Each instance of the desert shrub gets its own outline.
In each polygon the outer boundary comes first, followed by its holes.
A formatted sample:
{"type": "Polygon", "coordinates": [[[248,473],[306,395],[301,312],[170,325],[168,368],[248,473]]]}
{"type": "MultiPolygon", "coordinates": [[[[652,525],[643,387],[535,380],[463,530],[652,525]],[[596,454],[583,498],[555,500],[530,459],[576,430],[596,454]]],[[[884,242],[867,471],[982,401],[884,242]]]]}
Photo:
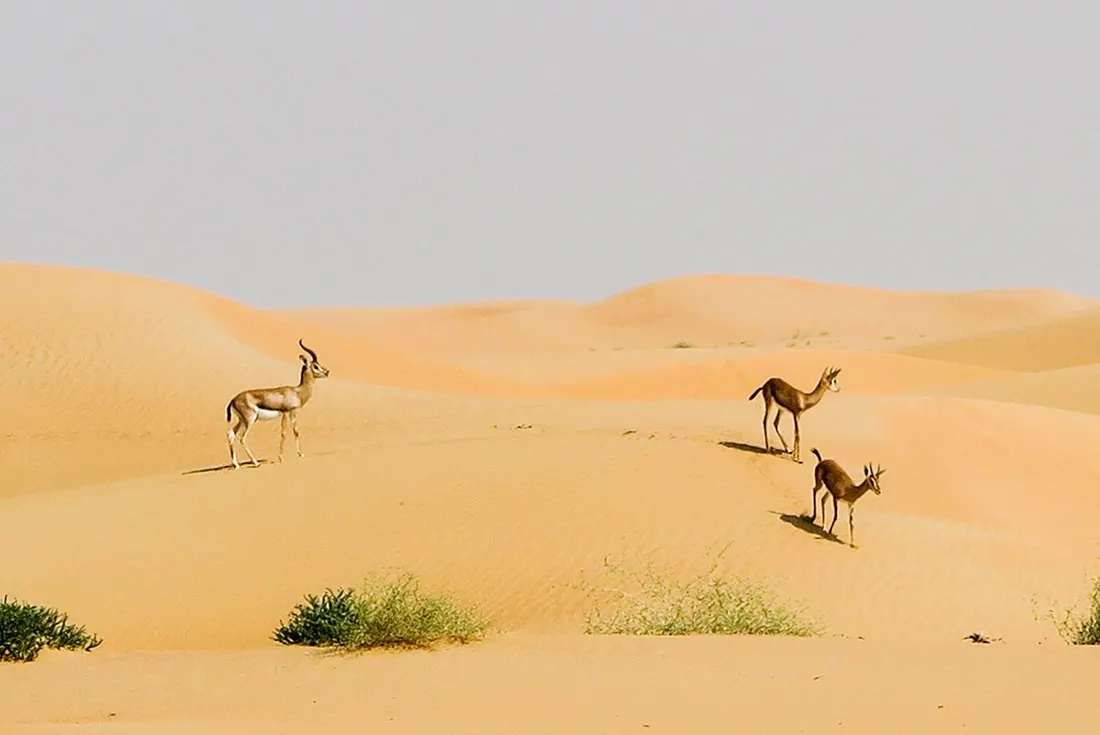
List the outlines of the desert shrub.
{"type": "Polygon", "coordinates": [[[708,570],[685,582],[675,581],[673,576],[656,568],[651,562],[643,562],[639,571],[627,571],[622,564],[605,561],[605,571],[626,583],[617,587],[588,588],[594,603],[586,617],[585,632],[589,634],[655,635],[727,634],[812,636],[822,632],[816,623],[806,619],[796,610],[778,602],[765,586],[739,577],[726,578],[716,572],[720,553],[708,570]],[[610,596],[611,605],[601,605],[599,598],[610,596]]]}
{"type": "Polygon", "coordinates": [[[490,624],[473,609],[461,607],[446,597],[424,594],[413,574],[402,574],[396,579],[369,578],[360,588],[328,589],[320,595],[309,594],[291,612],[288,622],[280,624],[274,633],[274,640],[282,644],[340,648],[349,650],[382,647],[428,647],[440,641],[466,643],[482,638],[490,624]]]}
{"type": "Polygon", "coordinates": [[[1100,578],[1093,580],[1093,585],[1087,601],[1087,610],[1083,615],[1075,612],[1072,608],[1065,611],[1060,617],[1052,616],[1056,627],[1063,640],[1074,645],[1095,645],[1100,644],[1100,578]]]}
{"type": "Polygon", "coordinates": [[[84,628],[68,623],[67,616],[53,609],[10,600],[5,596],[0,603],[0,661],[30,662],[35,660],[43,648],[90,651],[102,643],[98,637],[87,633],[84,628]]]}

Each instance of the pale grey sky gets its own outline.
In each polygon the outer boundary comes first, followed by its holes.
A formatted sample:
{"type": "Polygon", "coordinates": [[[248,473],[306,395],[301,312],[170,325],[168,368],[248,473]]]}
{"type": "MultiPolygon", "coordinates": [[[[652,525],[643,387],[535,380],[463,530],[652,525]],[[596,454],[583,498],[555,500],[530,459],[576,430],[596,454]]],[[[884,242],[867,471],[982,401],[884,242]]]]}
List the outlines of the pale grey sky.
{"type": "Polygon", "coordinates": [[[1057,287],[1100,298],[1100,56],[1100,3],[996,0],[901,2],[890,0],[665,0],[330,0],[326,1],[0,0],[0,260],[84,265],[145,274],[196,285],[259,306],[429,303],[490,298],[599,298],[653,279],[704,272],[773,273],[884,287],[950,289],[1028,285],[1057,287]]]}

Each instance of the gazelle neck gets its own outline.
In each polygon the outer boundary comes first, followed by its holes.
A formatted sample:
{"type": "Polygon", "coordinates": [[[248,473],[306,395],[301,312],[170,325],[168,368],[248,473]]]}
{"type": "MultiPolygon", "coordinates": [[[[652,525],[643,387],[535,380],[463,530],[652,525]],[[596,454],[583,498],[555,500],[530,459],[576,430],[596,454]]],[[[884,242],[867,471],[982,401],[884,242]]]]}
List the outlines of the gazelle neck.
{"type": "Polygon", "coordinates": [[[301,370],[300,381],[296,391],[303,406],[311,397],[314,388],[315,378],[308,365],[303,365],[301,370]]]}
{"type": "Polygon", "coordinates": [[[870,479],[865,477],[863,481],[858,485],[854,486],[850,493],[852,502],[854,502],[860,498],[869,491],[871,490],[870,479]]]}
{"type": "Polygon", "coordinates": [[[827,389],[827,383],[823,378],[811,393],[806,394],[805,403],[807,409],[817,405],[822,399],[827,389]]]}

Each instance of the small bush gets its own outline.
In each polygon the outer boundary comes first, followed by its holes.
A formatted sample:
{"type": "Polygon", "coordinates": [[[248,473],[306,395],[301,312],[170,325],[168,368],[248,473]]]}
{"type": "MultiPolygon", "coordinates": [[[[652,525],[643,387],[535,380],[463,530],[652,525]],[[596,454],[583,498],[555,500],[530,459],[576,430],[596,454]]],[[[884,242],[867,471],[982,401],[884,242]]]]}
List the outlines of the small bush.
{"type": "Polygon", "coordinates": [[[678,341],[672,345],[672,349],[692,349],[695,347],[694,343],[687,341],[678,341]]]}
{"type": "Polygon", "coordinates": [[[1055,625],[1061,637],[1067,642],[1074,645],[1100,645],[1100,579],[1095,579],[1089,596],[1087,614],[1079,615],[1071,609],[1065,611],[1061,617],[1052,616],[1055,625]]]}
{"type": "Polygon", "coordinates": [[[87,634],[85,629],[68,623],[67,616],[54,609],[12,601],[5,596],[0,603],[0,661],[15,662],[29,662],[35,660],[43,648],[91,651],[103,642],[97,636],[87,634]]]}
{"type": "Polygon", "coordinates": [[[624,572],[622,566],[605,561],[605,568],[613,574],[626,580],[633,591],[617,588],[589,589],[594,592],[610,593],[616,600],[606,613],[597,603],[587,616],[585,630],[589,634],[656,635],[726,634],[811,636],[821,632],[815,623],[805,620],[794,610],[775,601],[766,587],[739,578],[727,579],[716,574],[718,558],[707,571],[686,583],[670,582],[670,575],[661,573],[648,563],[637,573],[624,572]]]}
{"type": "Polygon", "coordinates": [[[424,595],[413,575],[403,574],[397,580],[368,579],[361,588],[328,589],[320,596],[310,594],[293,609],[286,624],[281,621],[273,636],[281,644],[340,648],[349,650],[382,647],[426,648],[439,641],[465,643],[482,638],[490,625],[473,610],[461,608],[445,597],[424,595]]]}

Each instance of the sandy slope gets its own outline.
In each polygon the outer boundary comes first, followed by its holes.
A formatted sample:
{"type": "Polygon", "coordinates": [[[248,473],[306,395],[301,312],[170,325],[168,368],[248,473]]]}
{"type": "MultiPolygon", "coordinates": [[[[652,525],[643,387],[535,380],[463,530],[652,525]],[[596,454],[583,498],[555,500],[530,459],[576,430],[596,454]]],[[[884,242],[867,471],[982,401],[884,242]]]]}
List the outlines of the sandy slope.
{"type": "Polygon", "coordinates": [[[9,733],[151,733],[186,734],[387,732],[476,734],[625,733],[922,733],[1091,732],[1095,725],[1094,685],[1100,662],[1093,652],[961,643],[903,644],[832,640],[697,638],[638,639],[508,635],[472,648],[393,654],[372,654],[343,661],[283,651],[103,654],[74,661],[65,656],[48,656],[17,679],[0,668],[1,697],[8,697],[0,723],[41,723],[5,727],[9,733]],[[57,695],[58,691],[83,691],[79,702],[57,695]]]}
{"type": "Polygon", "coordinates": [[[678,399],[743,400],[772,375],[782,376],[805,391],[812,391],[826,366],[840,367],[842,371],[839,377],[845,395],[898,395],[1015,377],[1017,373],[892,354],[831,348],[827,349],[741,350],[667,350],[665,354],[629,353],[617,360],[601,356],[584,360],[498,357],[462,362],[483,373],[519,376],[540,386],[544,395],[602,399],[643,400],[678,399]]]}
{"type": "Polygon", "coordinates": [[[1082,312],[1051,318],[1038,323],[1016,327],[999,325],[985,333],[932,341],[925,344],[907,346],[905,353],[916,356],[1020,371],[1047,371],[1096,363],[1100,363],[1100,309],[1086,309],[1082,312]]]}
{"type": "MultiPolygon", "coordinates": [[[[846,731],[879,732],[897,716],[917,731],[941,721],[979,731],[1040,717],[1055,692],[1047,682],[1089,679],[1094,661],[1062,645],[1034,612],[1078,598],[1097,565],[1099,402],[1079,399],[1072,386],[1100,384],[1090,352],[1066,336],[1087,325],[1094,302],[1052,293],[898,294],[776,279],[707,277],[651,284],[595,304],[521,303],[397,311],[261,312],[197,290],[115,274],[25,266],[0,266],[2,395],[9,424],[0,458],[0,593],[58,607],[108,641],[92,655],[51,655],[29,666],[0,666],[0,726],[99,723],[110,732],[273,731],[336,731],[354,719],[413,733],[456,717],[453,731],[636,731],[644,720],[660,731],[714,731],[735,712],[757,730],[792,732],[836,718],[846,731]],[[649,557],[685,575],[706,565],[708,551],[729,544],[722,569],[761,579],[825,624],[831,636],[819,641],[605,641],[578,636],[589,601],[577,583],[600,583],[603,559],[649,557]],[[356,582],[370,571],[398,567],[483,608],[502,633],[485,644],[459,651],[332,660],[274,648],[268,635],[305,592],[356,582]],[[809,528],[797,515],[809,510],[812,465],[760,453],[762,402],[746,395],[774,373],[809,389],[826,363],[843,367],[841,394],[829,395],[803,419],[803,453],[815,445],[855,473],[868,460],[887,466],[883,494],[859,501],[856,551],[809,528]],[[303,335],[333,372],[301,417],[306,458],[226,473],[224,403],[239,388],[294,381],[298,337],[303,335]],[[716,337],[733,328],[756,335],[759,346],[673,350],[670,339],[716,337]],[[813,677],[824,671],[880,693],[867,697],[823,697],[813,677]],[[984,707],[1001,691],[1008,666],[1029,673],[1006,691],[1022,709],[1014,719],[984,707]],[[831,333],[829,343],[783,349],[793,324],[831,333]],[[773,710],[816,698],[801,720],[776,723],[773,710]],[[959,640],[977,629],[1006,639],[1004,645],[976,648],[959,640]],[[899,351],[883,334],[925,339],[936,349],[899,351]],[[1042,353],[1057,370],[1035,373],[1023,353],[1042,353]],[[638,684],[646,673],[656,677],[663,700],[638,684]],[[896,664],[931,649],[920,665],[896,664]],[[576,672],[600,671],[587,687],[576,672]]],[[[1058,713],[1074,723],[1091,706],[1063,686],[1058,713]]],[[[273,457],[279,428],[259,425],[251,445],[263,457],[273,457]]],[[[844,510],[835,530],[847,540],[844,510]]]]}

